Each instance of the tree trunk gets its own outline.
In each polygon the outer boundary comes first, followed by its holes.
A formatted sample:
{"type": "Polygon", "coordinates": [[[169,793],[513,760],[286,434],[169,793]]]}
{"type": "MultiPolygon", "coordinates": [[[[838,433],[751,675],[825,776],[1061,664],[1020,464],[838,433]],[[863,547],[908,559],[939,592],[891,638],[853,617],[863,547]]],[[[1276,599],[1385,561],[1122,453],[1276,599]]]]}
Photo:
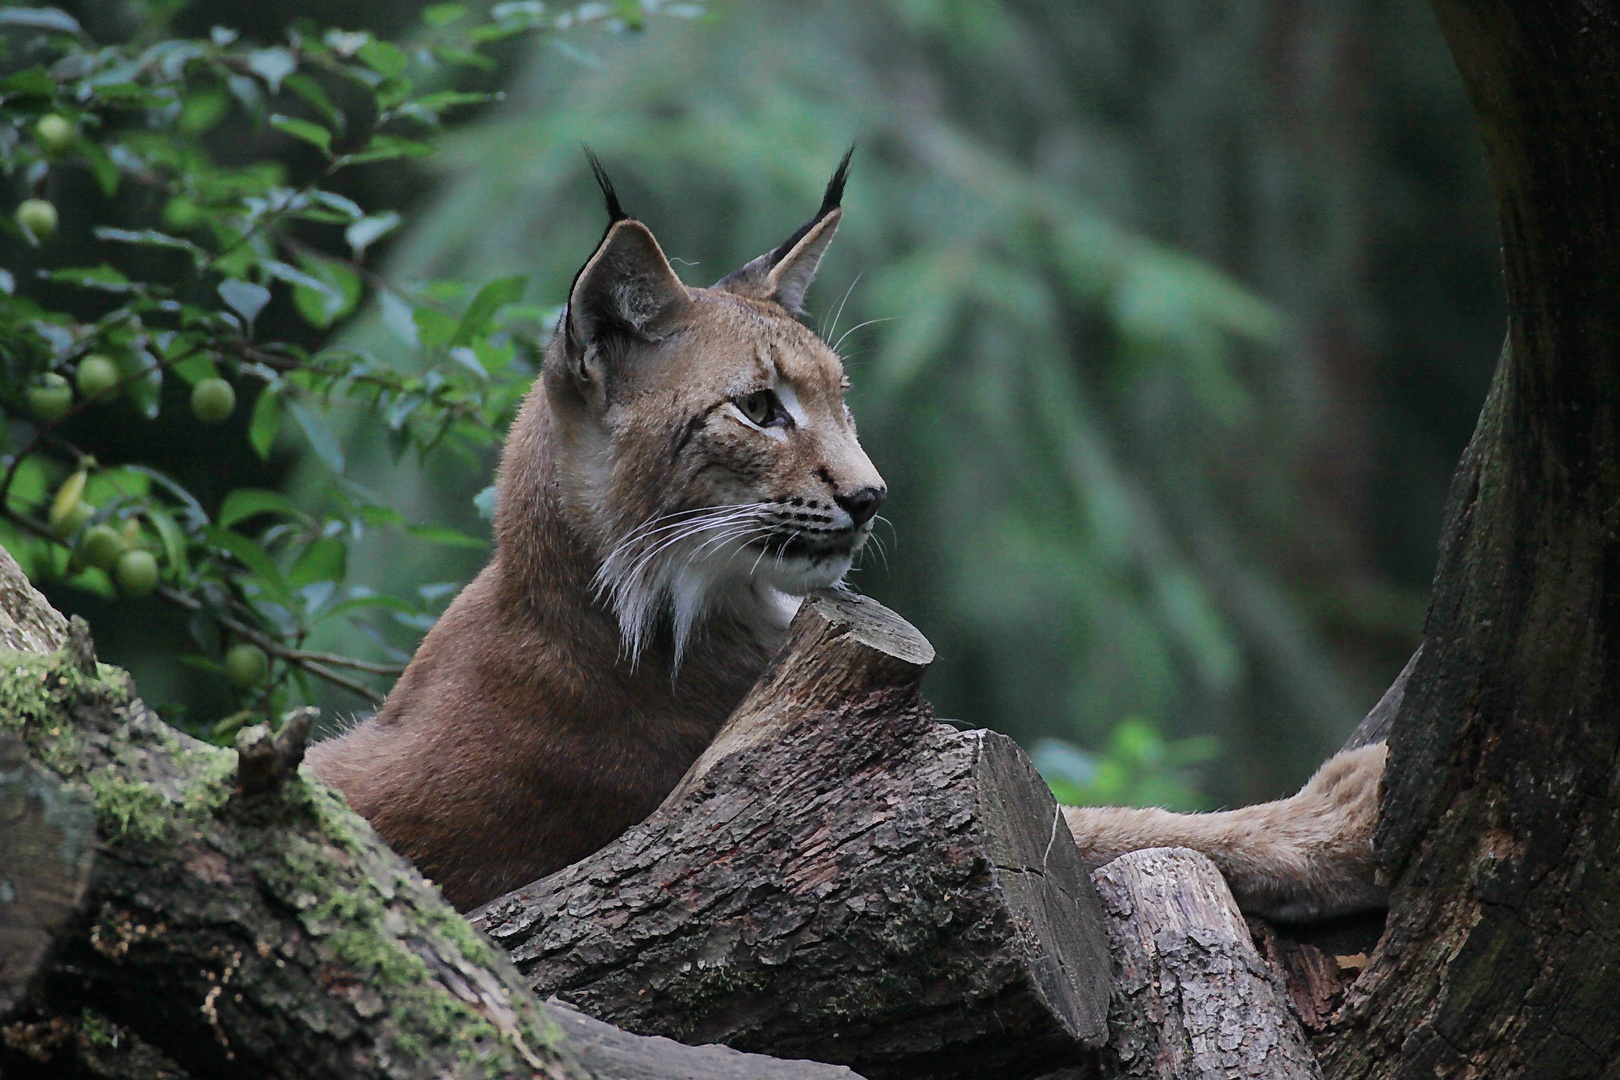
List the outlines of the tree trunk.
{"type": "Polygon", "coordinates": [[[1094,875],[1108,920],[1108,935],[1115,966],[1115,982],[1109,1014],[1109,1040],[1102,1053],[1103,1075],[1110,1080],[1316,1080],[1322,1077],[1280,980],[1258,955],[1248,927],[1219,871],[1207,856],[1186,849],[1162,848],[1128,853],[1100,867],[1094,875]]]}
{"type": "Polygon", "coordinates": [[[0,734],[16,741],[0,768],[0,853],[0,931],[6,990],[26,997],[0,1013],[0,1069],[7,1077],[258,1078],[628,1077],[646,1065],[668,1080],[746,1076],[783,1080],[836,1080],[849,1070],[807,1062],[768,1062],[716,1048],[692,1048],[615,1033],[558,1023],[527,990],[517,973],[334,793],[297,772],[308,717],[288,721],[278,738],[262,727],[243,733],[236,753],[190,740],[161,722],[136,698],[124,673],[96,663],[84,623],[76,619],[66,647],[49,654],[14,649],[59,643],[61,626],[30,605],[44,606],[0,550],[0,734]],[[55,960],[29,977],[49,952],[39,946],[42,929],[55,947],[55,960]],[[81,828],[92,815],[96,827],[94,860],[81,828]]]}
{"type": "Polygon", "coordinates": [[[1611,1074],[1620,1060],[1620,905],[1620,558],[1620,7],[1597,0],[1436,0],[1434,5],[1479,117],[1499,205],[1510,316],[1507,340],[1485,408],[1449,497],[1426,639],[1393,724],[1378,850],[1393,887],[1388,931],[1351,994],[1323,1063],[1328,1077],[1585,1077],[1611,1074]]]}
{"type": "Polygon", "coordinates": [[[960,732],[932,721],[916,690],[932,651],[918,633],[883,607],[858,597],[822,595],[807,600],[780,655],[716,741],[658,812],[598,854],[488,905],[472,919],[513,956],[533,987],[632,1030],[849,1063],[869,1076],[1027,1078],[1073,1061],[1103,1037],[1109,971],[1095,893],[1049,791],[1013,742],[991,732],[960,732]]]}

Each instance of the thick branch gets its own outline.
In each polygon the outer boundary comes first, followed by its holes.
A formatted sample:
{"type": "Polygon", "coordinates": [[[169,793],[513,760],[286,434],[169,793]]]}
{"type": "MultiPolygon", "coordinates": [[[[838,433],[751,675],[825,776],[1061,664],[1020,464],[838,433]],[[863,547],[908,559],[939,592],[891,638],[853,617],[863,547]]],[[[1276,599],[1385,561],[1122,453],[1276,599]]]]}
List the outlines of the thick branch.
{"type": "Polygon", "coordinates": [[[1610,1074],[1620,1058],[1611,976],[1620,960],[1620,766],[1620,392],[1620,16],[1613,3],[1560,0],[1435,0],[1435,8],[1478,114],[1499,207],[1509,312],[1508,338],[1477,430],[1452,485],[1425,640],[1394,721],[1379,838],[1379,859],[1394,879],[1388,932],[1353,992],[1325,1064],[1329,1077],[1596,1076],[1610,1074]]]}
{"type": "Polygon", "coordinates": [[[596,855],[483,908],[473,919],[515,958],[534,987],[633,1030],[845,1062],[872,1076],[1026,1077],[1072,1061],[1102,1037],[1108,973],[1095,894],[1048,790],[1014,743],[990,732],[961,732],[933,722],[917,698],[917,685],[932,652],[914,629],[869,600],[825,594],[806,602],[777,661],[681,787],[651,818],[596,855]]]}

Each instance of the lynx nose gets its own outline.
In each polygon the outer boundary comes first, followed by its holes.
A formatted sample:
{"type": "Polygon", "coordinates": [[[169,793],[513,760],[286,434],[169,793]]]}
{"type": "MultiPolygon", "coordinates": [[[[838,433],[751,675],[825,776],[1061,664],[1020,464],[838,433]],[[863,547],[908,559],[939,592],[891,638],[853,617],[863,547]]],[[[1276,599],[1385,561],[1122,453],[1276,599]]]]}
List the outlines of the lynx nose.
{"type": "Polygon", "coordinates": [[[858,527],[870,519],[886,497],[886,488],[868,486],[847,495],[834,495],[834,501],[849,514],[853,521],[854,527],[858,527]]]}

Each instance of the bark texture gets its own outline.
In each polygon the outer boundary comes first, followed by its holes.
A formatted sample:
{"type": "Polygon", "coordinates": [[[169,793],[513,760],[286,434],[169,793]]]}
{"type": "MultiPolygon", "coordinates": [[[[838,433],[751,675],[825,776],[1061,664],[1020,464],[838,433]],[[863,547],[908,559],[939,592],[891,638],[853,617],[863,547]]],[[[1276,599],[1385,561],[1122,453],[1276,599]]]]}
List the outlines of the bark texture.
{"type": "Polygon", "coordinates": [[[1105,864],[1092,875],[1102,898],[1115,969],[1108,1042],[1102,1052],[1102,1075],[1109,1080],[1319,1080],[1321,1074],[1282,985],[1257,952],[1246,923],[1214,863],[1200,853],[1178,848],[1157,848],[1130,853],[1105,864]]]}
{"type": "Polygon", "coordinates": [[[0,732],[0,1019],[10,1014],[33,989],[59,939],[85,907],[95,850],[95,825],[90,799],[70,790],[29,760],[25,744],[0,732]]]}
{"type": "MultiPolygon", "coordinates": [[[[198,743],[163,724],[137,699],[125,674],[97,663],[82,620],[60,649],[48,654],[0,647],[0,736],[12,739],[10,757],[0,761],[0,850],[8,855],[3,872],[20,898],[42,859],[12,861],[93,818],[95,855],[69,845],[57,852],[71,877],[88,868],[88,890],[78,904],[67,887],[33,911],[54,940],[55,958],[36,979],[10,982],[13,936],[4,936],[7,985],[34,991],[0,1018],[0,1072],[9,1077],[245,1078],[542,1077],[563,1080],[638,1075],[622,1067],[632,1058],[670,1078],[743,1075],[779,1080],[836,1080],[849,1071],[809,1062],[777,1062],[599,1031],[575,1046],[504,958],[474,931],[334,793],[297,770],[308,717],[287,722],[275,737],[264,727],[243,732],[236,752],[198,743]],[[63,824],[56,834],[41,833],[40,822],[63,824]]],[[[7,555],[0,550],[0,642],[34,645],[50,618],[21,610],[44,600],[6,584],[7,555]]],[[[0,887],[0,929],[13,930],[17,908],[0,887]]]]}
{"type": "Polygon", "coordinates": [[[1329,1077],[1611,1077],[1620,1063],[1620,783],[1620,292],[1620,10],[1613,2],[1558,0],[1435,0],[1436,11],[1476,108],[1498,199],[1510,316],[1507,340],[1487,403],[1450,493],[1426,638],[1394,721],[1378,848],[1393,885],[1389,930],[1351,994],[1324,1062],[1329,1077]]]}
{"type": "Polygon", "coordinates": [[[856,596],[822,595],[805,602],[782,653],[706,754],[656,814],[596,855],[488,905],[472,918],[511,954],[534,988],[632,1030],[847,1063],[870,1076],[1026,1078],[1072,1062],[1104,1036],[1108,967],[1095,894],[1050,792],[1013,742],[991,732],[960,732],[932,720],[916,689],[932,651],[917,632],[884,608],[856,596]]]}

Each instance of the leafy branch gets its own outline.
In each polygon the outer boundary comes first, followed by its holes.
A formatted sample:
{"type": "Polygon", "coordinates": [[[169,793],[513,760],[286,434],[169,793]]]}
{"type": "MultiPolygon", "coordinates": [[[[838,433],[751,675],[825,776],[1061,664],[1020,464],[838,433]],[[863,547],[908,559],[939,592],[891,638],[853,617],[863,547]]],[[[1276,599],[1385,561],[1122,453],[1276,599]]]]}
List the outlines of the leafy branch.
{"type": "Polygon", "coordinates": [[[183,659],[226,677],[244,710],[216,726],[221,737],[246,713],[273,716],[312,694],[311,678],[376,705],[403,659],[374,618],[414,635],[430,626],[450,586],[424,588],[415,597],[382,595],[348,582],[349,546],[370,530],[389,529],[433,543],[482,548],[486,542],[439,526],[414,525],[345,476],[344,441],[328,420],[337,411],[384,428],[395,455],[486,448],[503,434],[536,368],[550,315],[525,299],[527,278],[394,285],[372,266],[403,218],[394,210],[363,207],[337,189],[355,169],[405,166],[434,152],[431,135],[445,123],[502,99],[490,86],[490,45],[523,35],[554,34],[591,24],[634,30],[651,12],[692,16],[695,4],[597,3],[556,10],[528,0],[497,4],[481,16],[463,4],[435,4],[403,39],[299,23],[281,44],[253,43],[222,27],[205,38],[95,43],[69,14],[50,7],[0,10],[0,36],[13,63],[0,62],[0,170],[18,202],[0,229],[14,272],[0,269],[0,403],[9,417],[0,462],[0,539],[33,576],[134,603],[150,596],[185,612],[196,650],[183,659]],[[177,385],[196,424],[230,424],[267,464],[295,431],[329,473],[323,492],[297,500],[271,488],[233,487],[209,507],[176,476],[139,458],[104,465],[92,450],[98,411],[122,400],[150,422],[173,406],[177,385]],[[375,297],[385,297],[404,351],[384,357],[327,342],[375,297]],[[310,634],[333,619],[371,636],[390,654],[382,661],[306,647],[310,634]],[[50,194],[71,174],[87,175],[102,196],[88,220],[63,220],[50,194]],[[220,153],[247,134],[269,154],[220,153]],[[94,266],[72,261],[87,248],[101,252],[94,266]],[[306,329],[284,330],[290,312],[306,329]]]}

